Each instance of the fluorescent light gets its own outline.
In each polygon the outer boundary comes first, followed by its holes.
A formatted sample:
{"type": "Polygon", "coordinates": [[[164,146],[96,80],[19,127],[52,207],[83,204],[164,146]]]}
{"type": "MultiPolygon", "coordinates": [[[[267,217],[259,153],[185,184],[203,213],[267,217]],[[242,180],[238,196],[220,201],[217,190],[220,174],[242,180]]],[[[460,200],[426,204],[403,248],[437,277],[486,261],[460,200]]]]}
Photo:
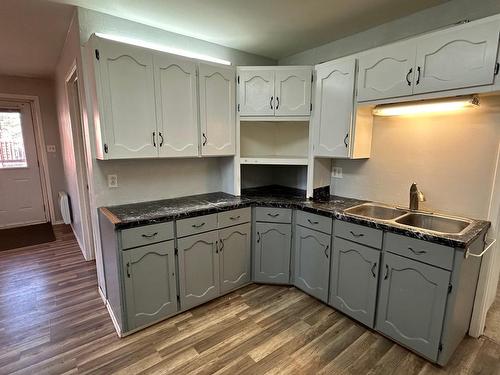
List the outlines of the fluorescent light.
{"type": "Polygon", "coordinates": [[[157,44],[126,37],[108,34],[96,33],[95,35],[102,38],[132,45],[169,53],[182,56],[216,63],[226,65],[231,65],[231,62],[226,60],[194,52],[187,51],[180,49],[157,44]]]}
{"type": "Polygon", "coordinates": [[[467,108],[479,107],[479,98],[476,96],[466,96],[464,97],[458,97],[442,99],[418,101],[414,102],[408,102],[395,104],[381,105],[376,106],[373,110],[373,115],[380,116],[394,116],[413,115],[455,111],[467,108]]]}

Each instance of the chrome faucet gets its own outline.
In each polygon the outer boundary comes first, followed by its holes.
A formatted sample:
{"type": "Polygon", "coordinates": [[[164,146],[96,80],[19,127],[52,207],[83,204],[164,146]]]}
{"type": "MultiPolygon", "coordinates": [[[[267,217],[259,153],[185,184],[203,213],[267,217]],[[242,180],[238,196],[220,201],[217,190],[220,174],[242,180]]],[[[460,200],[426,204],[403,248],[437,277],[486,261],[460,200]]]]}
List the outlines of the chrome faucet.
{"type": "Polygon", "coordinates": [[[416,183],[412,183],[411,187],[410,188],[410,192],[409,209],[413,211],[415,211],[419,209],[419,202],[423,202],[426,200],[424,195],[418,188],[416,183]]]}

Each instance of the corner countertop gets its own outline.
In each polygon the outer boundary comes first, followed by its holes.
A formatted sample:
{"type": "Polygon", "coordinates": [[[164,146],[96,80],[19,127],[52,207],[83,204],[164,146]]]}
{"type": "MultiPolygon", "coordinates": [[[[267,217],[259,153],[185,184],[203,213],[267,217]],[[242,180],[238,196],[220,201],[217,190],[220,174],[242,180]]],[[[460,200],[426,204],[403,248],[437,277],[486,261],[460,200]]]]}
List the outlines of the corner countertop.
{"type": "Polygon", "coordinates": [[[277,186],[271,186],[243,190],[241,197],[221,192],[210,193],[169,199],[105,207],[100,208],[101,213],[119,230],[144,225],[175,220],[253,206],[275,207],[297,209],[313,213],[402,235],[453,247],[466,248],[490,227],[490,222],[482,220],[472,220],[471,228],[462,234],[439,234],[434,232],[376,219],[364,218],[346,213],[346,209],[368,201],[331,195],[327,201],[315,201],[307,199],[303,190],[293,189],[277,186]]]}

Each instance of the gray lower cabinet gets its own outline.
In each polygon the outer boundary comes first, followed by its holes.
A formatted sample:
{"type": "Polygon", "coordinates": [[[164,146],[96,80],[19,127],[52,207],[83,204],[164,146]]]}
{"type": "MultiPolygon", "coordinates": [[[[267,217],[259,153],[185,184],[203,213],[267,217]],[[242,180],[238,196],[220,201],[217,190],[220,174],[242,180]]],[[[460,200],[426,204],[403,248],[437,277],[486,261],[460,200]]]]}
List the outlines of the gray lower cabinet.
{"type": "Polygon", "coordinates": [[[255,229],[254,270],[254,278],[255,282],[284,284],[289,283],[290,277],[290,263],[291,241],[291,224],[285,224],[257,222],[255,229]]]}
{"type": "Polygon", "coordinates": [[[174,253],[174,240],[164,242],[123,251],[123,266],[127,328],[129,330],[152,323],[173,314],[178,311],[174,253]]]}
{"type": "Polygon", "coordinates": [[[181,308],[185,310],[208,301],[219,296],[220,292],[219,285],[219,257],[217,243],[217,230],[205,233],[178,239],[179,284],[181,308]]]}
{"type": "Polygon", "coordinates": [[[380,255],[380,251],[366,246],[335,237],[333,241],[333,259],[331,271],[331,284],[329,300],[329,304],[339,310],[373,329],[376,305],[378,275],[380,255]]]}
{"type": "Polygon", "coordinates": [[[251,277],[251,223],[244,224],[219,230],[219,236],[220,284],[221,293],[225,293],[241,286],[249,282],[251,277]]]}
{"type": "Polygon", "coordinates": [[[295,266],[294,275],[294,283],[298,288],[315,297],[325,302],[328,298],[329,275],[330,269],[330,255],[331,251],[330,246],[332,236],[297,225],[295,228],[295,255],[294,262],[295,266]]]}
{"type": "Polygon", "coordinates": [[[376,325],[376,329],[433,361],[437,360],[450,278],[450,272],[436,267],[431,266],[393,254],[385,253],[381,273],[381,279],[376,325]]]}

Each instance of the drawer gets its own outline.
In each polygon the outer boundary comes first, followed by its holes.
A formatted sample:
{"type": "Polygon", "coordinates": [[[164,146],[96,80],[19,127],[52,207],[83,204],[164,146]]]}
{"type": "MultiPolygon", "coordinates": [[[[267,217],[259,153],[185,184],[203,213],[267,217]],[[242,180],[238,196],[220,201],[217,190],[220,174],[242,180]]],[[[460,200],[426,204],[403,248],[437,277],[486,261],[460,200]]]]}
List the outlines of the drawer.
{"type": "Polygon", "coordinates": [[[218,229],[217,228],[217,215],[215,212],[214,214],[206,215],[179,220],[176,222],[177,228],[177,236],[182,237],[200,233],[218,229]]]}
{"type": "Polygon", "coordinates": [[[121,231],[121,243],[122,249],[126,249],[150,244],[172,239],[174,238],[173,222],[167,222],[142,226],[129,229],[125,229],[121,231]]]}
{"type": "Polygon", "coordinates": [[[221,228],[244,223],[251,221],[251,207],[237,209],[218,213],[218,227],[221,228]]]}
{"type": "Polygon", "coordinates": [[[381,249],[382,245],[382,241],[383,233],[381,230],[367,227],[360,225],[342,221],[336,220],[334,227],[334,232],[335,236],[339,237],[372,247],[381,249]]]}
{"type": "Polygon", "coordinates": [[[280,208],[262,207],[257,207],[255,210],[256,221],[263,222],[289,223],[291,223],[291,209],[280,208]]]}
{"type": "Polygon", "coordinates": [[[416,260],[435,266],[449,270],[453,268],[454,248],[429,242],[422,240],[399,235],[392,233],[386,233],[385,236],[384,250],[396,254],[412,259],[416,260]]]}
{"type": "Polygon", "coordinates": [[[332,220],[331,218],[315,214],[301,211],[297,211],[296,220],[297,224],[305,227],[323,232],[328,234],[332,234],[332,220]]]}

